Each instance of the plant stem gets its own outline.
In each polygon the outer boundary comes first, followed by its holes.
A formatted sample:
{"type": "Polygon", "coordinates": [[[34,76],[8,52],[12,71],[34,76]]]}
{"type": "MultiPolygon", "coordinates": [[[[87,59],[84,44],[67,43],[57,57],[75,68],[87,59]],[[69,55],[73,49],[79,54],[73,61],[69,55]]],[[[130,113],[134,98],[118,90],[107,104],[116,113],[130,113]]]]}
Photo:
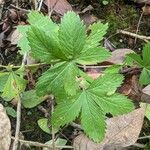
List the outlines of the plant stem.
{"type": "MultiPolygon", "coordinates": [[[[53,146],[52,145],[40,143],[39,142],[29,141],[19,139],[19,141],[20,143],[32,146],[38,147],[42,147],[51,148],[52,150],[53,146]]],[[[68,145],[64,146],[57,146],[56,144],[55,148],[62,149],[62,148],[71,149],[75,149],[71,146],[66,146],[68,145]]],[[[11,139],[15,140],[15,137],[11,137],[11,139]]]]}
{"type": "MultiPolygon", "coordinates": [[[[43,63],[33,64],[27,65],[23,65],[23,67],[27,68],[38,67],[44,65],[48,65],[58,63],[61,61],[59,60],[54,60],[56,61],[52,61],[48,64],[49,63],[43,63]]],[[[9,66],[13,69],[20,69],[18,68],[22,67],[22,65],[18,66],[10,65],[6,66],[7,65],[0,65],[0,68],[6,68],[7,70],[8,66],[9,66]]]]}
{"type": "MultiPolygon", "coordinates": [[[[17,105],[17,117],[16,124],[15,139],[13,145],[12,150],[17,150],[18,146],[19,136],[20,129],[21,119],[21,97],[20,93],[18,93],[17,100],[18,100],[17,105]]],[[[27,58],[27,54],[24,54],[22,61],[22,63],[21,67],[24,67],[26,63],[27,58]]],[[[23,75],[20,75],[21,78],[23,78],[23,75]]]]}
{"type": "Polygon", "coordinates": [[[20,96],[18,96],[17,110],[17,117],[16,126],[15,137],[12,150],[16,150],[18,146],[19,134],[20,130],[21,118],[21,103],[20,96]]]}

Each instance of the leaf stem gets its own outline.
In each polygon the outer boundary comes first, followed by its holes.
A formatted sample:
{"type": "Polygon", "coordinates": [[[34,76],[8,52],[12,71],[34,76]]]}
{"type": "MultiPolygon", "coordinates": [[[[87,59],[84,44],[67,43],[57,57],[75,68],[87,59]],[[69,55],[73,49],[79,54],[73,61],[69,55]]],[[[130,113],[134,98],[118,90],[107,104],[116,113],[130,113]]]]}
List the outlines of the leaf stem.
{"type": "MultiPolygon", "coordinates": [[[[58,63],[61,61],[57,60],[56,61],[52,61],[48,64],[49,63],[41,63],[28,65],[24,65],[25,68],[30,68],[37,67],[45,65],[48,65],[58,63]]],[[[6,68],[6,69],[10,67],[10,68],[15,69],[20,69],[18,68],[22,67],[22,65],[18,66],[20,65],[16,66],[12,65],[5,66],[7,65],[0,65],[0,68],[6,68]]]]}

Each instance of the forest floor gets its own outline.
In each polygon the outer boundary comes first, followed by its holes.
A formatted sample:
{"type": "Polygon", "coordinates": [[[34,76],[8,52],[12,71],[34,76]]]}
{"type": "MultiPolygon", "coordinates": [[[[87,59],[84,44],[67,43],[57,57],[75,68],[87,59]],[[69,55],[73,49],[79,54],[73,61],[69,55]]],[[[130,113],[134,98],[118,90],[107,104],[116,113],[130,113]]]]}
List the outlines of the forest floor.
{"type": "MultiPolygon", "coordinates": [[[[136,52],[140,53],[144,44],[146,43],[144,39],[140,39],[132,34],[137,33],[135,34],[146,36],[150,36],[150,5],[143,3],[139,3],[133,2],[129,0],[112,0],[108,1],[94,0],[71,0],[67,3],[62,0],[57,8],[56,6],[50,7],[53,0],[48,3],[44,0],[39,10],[45,14],[52,13],[51,15],[52,19],[59,23],[61,18],[66,10],[66,9],[70,10],[71,9],[78,13],[85,23],[87,27],[94,22],[99,21],[109,24],[109,28],[104,40],[102,44],[111,51],[118,49],[130,49],[136,52]],[[53,9],[48,11],[48,8],[52,8],[53,9]],[[127,30],[127,33],[122,32],[127,30]]],[[[0,64],[5,65],[12,64],[17,65],[21,65],[22,57],[19,52],[19,48],[17,46],[18,34],[15,32],[18,25],[23,25],[27,24],[27,15],[31,9],[38,9],[41,1],[35,3],[36,0],[21,0],[17,2],[13,0],[0,0],[1,4],[0,11],[1,11],[0,16],[0,64]]],[[[46,133],[41,130],[37,123],[38,119],[44,118],[48,116],[47,114],[50,110],[49,105],[49,101],[45,101],[38,106],[31,109],[23,108],[22,106],[21,123],[21,127],[20,131],[22,138],[28,141],[36,141],[40,143],[44,143],[50,139],[51,139],[51,135],[46,133]]],[[[73,140],[78,134],[81,130],[71,125],[65,128],[56,136],[67,140],[67,145],[73,145],[73,140]]],[[[4,101],[1,97],[0,102],[5,107],[13,108],[13,112],[12,110],[8,112],[9,117],[11,121],[12,133],[14,136],[16,124],[16,101],[14,100],[10,102],[4,101]]],[[[138,150],[142,149],[146,150],[150,149],[150,145],[149,138],[145,138],[137,141],[138,144],[133,146],[128,147],[127,149],[131,149],[138,150]]],[[[27,79],[30,80],[29,84],[27,88],[32,89],[37,78],[47,67],[41,68],[35,73],[29,72],[27,79]]],[[[145,136],[150,135],[150,121],[145,117],[140,135],[141,136],[145,136]]],[[[40,150],[41,148],[24,145],[20,148],[23,150],[40,150]]],[[[95,70],[91,69],[86,70],[91,73],[95,72],[95,70]]],[[[97,74],[100,70],[96,70],[97,74]]],[[[109,65],[104,63],[103,65],[109,65]]]]}

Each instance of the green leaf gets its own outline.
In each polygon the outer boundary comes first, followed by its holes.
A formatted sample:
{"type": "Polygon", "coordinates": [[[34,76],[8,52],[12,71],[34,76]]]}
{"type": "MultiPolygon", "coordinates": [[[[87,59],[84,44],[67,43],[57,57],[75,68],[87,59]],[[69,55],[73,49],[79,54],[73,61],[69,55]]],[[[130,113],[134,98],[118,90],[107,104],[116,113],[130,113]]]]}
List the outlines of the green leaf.
{"type": "Polygon", "coordinates": [[[64,16],[61,21],[59,33],[59,40],[61,47],[66,54],[71,59],[74,57],[79,55],[85,44],[86,37],[85,26],[84,26],[82,21],[81,23],[79,16],[78,16],[73,12],[67,12],[64,16]]]}
{"type": "Polygon", "coordinates": [[[150,41],[147,45],[146,43],[143,49],[143,57],[144,65],[146,66],[150,66],[150,56],[149,58],[150,54],[150,41]]]}
{"type": "Polygon", "coordinates": [[[13,72],[10,72],[9,76],[6,82],[2,91],[3,93],[2,92],[2,97],[5,97],[11,100],[12,99],[19,95],[19,94],[25,90],[26,84],[28,82],[17,75],[13,72]]]}
{"type": "Polygon", "coordinates": [[[139,81],[141,85],[145,85],[150,84],[150,61],[149,57],[150,53],[150,43],[146,44],[145,45],[142,52],[143,53],[142,57],[143,55],[143,60],[140,55],[136,54],[129,54],[128,53],[127,58],[129,58],[133,61],[137,63],[139,66],[143,68],[143,69],[140,76],[139,81]]]}
{"type": "Polygon", "coordinates": [[[143,69],[141,73],[139,81],[141,85],[145,85],[150,84],[150,70],[146,68],[143,68],[143,69]]]}
{"type": "Polygon", "coordinates": [[[86,134],[96,142],[98,142],[102,140],[104,138],[106,126],[105,119],[105,114],[103,114],[103,112],[97,105],[93,100],[94,99],[91,99],[90,93],[85,93],[85,98],[83,100],[82,110],[81,117],[81,124],[86,134]]]}
{"type": "Polygon", "coordinates": [[[4,72],[0,73],[0,92],[2,92],[5,84],[6,84],[7,78],[8,80],[9,73],[5,73],[4,72]]]}
{"type": "Polygon", "coordinates": [[[58,32],[59,26],[52,21],[49,17],[50,16],[45,16],[41,13],[37,11],[32,11],[32,12],[28,14],[28,22],[33,26],[39,27],[37,28],[44,30],[47,35],[51,34],[52,36],[56,36],[54,35],[58,36],[58,32]]]}
{"type": "Polygon", "coordinates": [[[53,123],[54,127],[59,128],[60,126],[64,126],[64,125],[69,123],[73,121],[74,119],[75,121],[76,116],[77,118],[81,109],[83,97],[85,95],[80,94],[77,94],[73,99],[69,100],[68,99],[63,101],[58,104],[60,105],[57,105],[52,118],[52,125],[53,123]]]}
{"type": "Polygon", "coordinates": [[[46,118],[41,118],[43,119],[39,119],[38,122],[38,126],[45,132],[49,134],[51,134],[50,128],[48,126],[48,119],[46,118]]]}
{"type": "Polygon", "coordinates": [[[135,53],[129,53],[131,54],[127,54],[127,56],[128,62],[126,63],[131,64],[131,62],[133,62],[137,63],[140,67],[143,66],[143,61],[141,57],[141,56],[135,53]],[[130,58],[130,63],[129,61],[130,58]]]}
{"type": "Polygon", "coordinates": [[[19,31],[22,35],[21,40],[20,38],[17,44],[19,48],[20,46],[21,50],[20,52],[23,56],[23,54],[28,53],[31,49],[29,45],[29,42],[27,38],[27,33],[26,35],[27,31],[31,28],[30,27],[29,25],[24,25],[26,26],[19,26],[18,25],[17,30],[19,30],[19,31]]]}
{"type": "Polygon", "coordinates": [[[60,63],[51,68],[44,73],[43,74],[39,79],[37,83],[37,91],[38,95],[43,95],[47,93],[52,92],[57,94],[63,87],[69,95],[74,95],[76,92],[78,88],[78,84],[76,82],[76,77],[78,72],[78,68],[76,67],[74,63],[70,62],[62,62],[64,63],[60,63]]]}
{"type": "Polygon", "coordinates": [[[31,90],[29,91],[23,92],[22,95],[22,100],[21,98],[22,103],[25,108],[32,108],[38,105],[44,101],[44,97],[41,97],[37,96],[37,95],[35,90],[31,90]]]}
{"type": "Polygon", "coordinates": [[[103,76],[101,76],[95,80],[93,82],[90,86],[89,89],[90,90],[93,92],[102,93],[100,94],[104,93],[108,93],[113,91],[117,91],[115,90],[122,84],[123,80],[123,76],[119,74],[107,74],[103,76]]]}
{"type": "Polygon", "coordinates": [[[106,33],[108,28],[108,24],[103,24],[100,22],[96,22],[98,23],[95,23],[89,26],[89,28],[91,31],[90,35],[88,36],[87,37],[86,42],[86,46],[85,44],[84,50],[91,49],[98,47],[100,44],[99,42],[103,39],[103,37],[106,33]]]}
{"type": "Polygon", "coordinates": [[[149,106],[147,106],[145,115],[148,120],[150,121],[150,104],[147,105],[149,106]]]}
{"type": "Polygon", "coordinates": [[[5,107],[7,114],[14,118],[16,118],[17,114],[15,110],[11,107],[5,107]]]}
{"type": "Polygon", "coordinates": [[[51,40],[49,37],[49,36],[46,35],[45,32],[33,26],[32,28],[31,26],[31,30],[29,30],[28,34],[27,32],[28,36],[28,39],[30,43],[29,44],[32,50],[32,56],[36,58],[36,59],[40,59],[41,61],[50,63],[55,57],[53,56],[52,52],[55,48],[55,43],[52,38],[51,40]]]}
{"type": "Polygon", "coordinates": [[[88,49],[84,51],[80,54],[79,58],[77,58],[76,62],[80,64],[95,64],[99,62],[102,62],[111,56],[111,53],[106,50],[105,48],[101,47],[95,47],[97,48],[89,49],[88,49]]]}
{"type": "Polygon", "coordinates": [[[29,52],[31,50],[28,39],[27,33],[31,27],[30,25],[34,26],[35,27],[43,31],[47,35],[51,35],[51,37],[53,37],[58,40],[57,37],[58,39],[58,29],[59,29],[58,25],[53,22],[52,21],[48,16],[44,16],[43,14],[38,12],[39,11],[32,11],[32,12],[28,14],[28,22],[31,24],[29,25],[19,26],[18,29],[23,36],[20,40],[19,39],[18,45],[21,49],[21,54],[23,54],[29,52]]]}
{"type": "Polygon", "coordinates": [[[113,74],[105,75],[104,76],[97,79],[90,85],[88,89],[84,90],[80,93],[74,97],[70,97],[70,101],[69,99],[62,100],[57,106],[52,117],[52,124],[56,127],[64,126],[66,124],[70,123],[78,117],[81,112],[81,124],[86,134],[92,139],[96,142],[98,142],[102,140],[104,136],[105,132],[105,115],[106,113],[110,113],[115,116],[123,114],[131,111],[135,108],[132,102],[124,96],[116,93],[109,95],[108,96],[108,92],[114,91],[114,93],[118,86],[119,87],[122,82],[123,78],[121,75],[113,74]]]}
{"type": "Polygon", "coordinates": [[[103,5],[108,5],[110,3],[106,0],[104,0],[102,1],[103,5]]]}
{"type": "MultiPolygon", "coordinates": [[[[51,128],[48,127],[48,122],[50,121],[46,118],[41,118],[43,119],[39,119],[38,122],[38,126],[45,132],[49,134],[51,134],[51,128]]],[[[58,131],[58,129],[54,129],[54,133],[57,133],[58,131]]]]}
{"type": "Polygon", "coordinates": [[[122,67],[122,65],[113,65],[105,69],[104,73],[107,74],[111,74],[114,73],[112,74],[116,73],[115,74],[119,73],[119,71],[122,67]]]}

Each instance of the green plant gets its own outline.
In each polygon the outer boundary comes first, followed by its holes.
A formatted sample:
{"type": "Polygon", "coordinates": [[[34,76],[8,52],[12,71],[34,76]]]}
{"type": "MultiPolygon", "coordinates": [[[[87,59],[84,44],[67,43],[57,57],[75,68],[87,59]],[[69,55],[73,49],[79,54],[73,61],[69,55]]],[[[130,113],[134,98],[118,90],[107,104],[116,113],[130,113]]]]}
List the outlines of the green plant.
{"type": "MultiPolygon", "coordinates": [[[[52,126],[57,129],[72,122],[77,118],[80,118],[81,122],[81,126],[85,132],[93,141],[98,142],[104,138],[106,126],[105,122],[107,113],[110,113],[114,116],[130,112],[134,109],[133,103],[126,97],[116,92],[116,89],[123,83],[123,77],[121,74],[113,73],[107,73],[94,80],[90,77],[78,67],[78,64],[84,65],[89,64],[95,64],[106,60],[111,54],[99,44],[105,34],[109,24],[103,24],[99,22],[95,23],[88,28],[88,35],[85,26],[78,16],[73,12],[69,12],[65,14],[59,25],[55,24],[52,20],[33,10],[28,16],[30,25],[26,26],[20,26],[19,29],[24,35],[19,43],[22,54],[29,53],[36,59],[47,64],[54,64],[50,68],[39,77],[36,87],[36,93],[35,98],[37,96],[41,97],[52,93],[55,97],[57,104],[51,119],[52,126]],[[80,81],[84,79],[84,82],[80,81]]],[[[12,98],[17,95],[16,93],[24,91],[25,80],[19,77],[13,73],[6,84],[2,89],[2,96],[7,96],[12,98]],[[14,88],[14,77],[17,88],[17,92],[12,94],[7,92],[14,88]]],[[[41,98],[37,98],[39,101],[34,103],[38,104],[43,101],[41,98]]],[[[29,107],[29,103],[25,106],[29,107]]]]}
{"type": "Polygon", "coordinates": [[[142,67],[142,71],[140,76],[139,81],[141,85],[145,85],[150,84],[150,58],[149,60],[150,52],[150,43],[149,43],[145,44],[145,45],[142,52],[142,56],[135,53],[129,54],[127,56],[127,63],[132,64],[130,63],[135,62],[141,69],[142,67]]]}

